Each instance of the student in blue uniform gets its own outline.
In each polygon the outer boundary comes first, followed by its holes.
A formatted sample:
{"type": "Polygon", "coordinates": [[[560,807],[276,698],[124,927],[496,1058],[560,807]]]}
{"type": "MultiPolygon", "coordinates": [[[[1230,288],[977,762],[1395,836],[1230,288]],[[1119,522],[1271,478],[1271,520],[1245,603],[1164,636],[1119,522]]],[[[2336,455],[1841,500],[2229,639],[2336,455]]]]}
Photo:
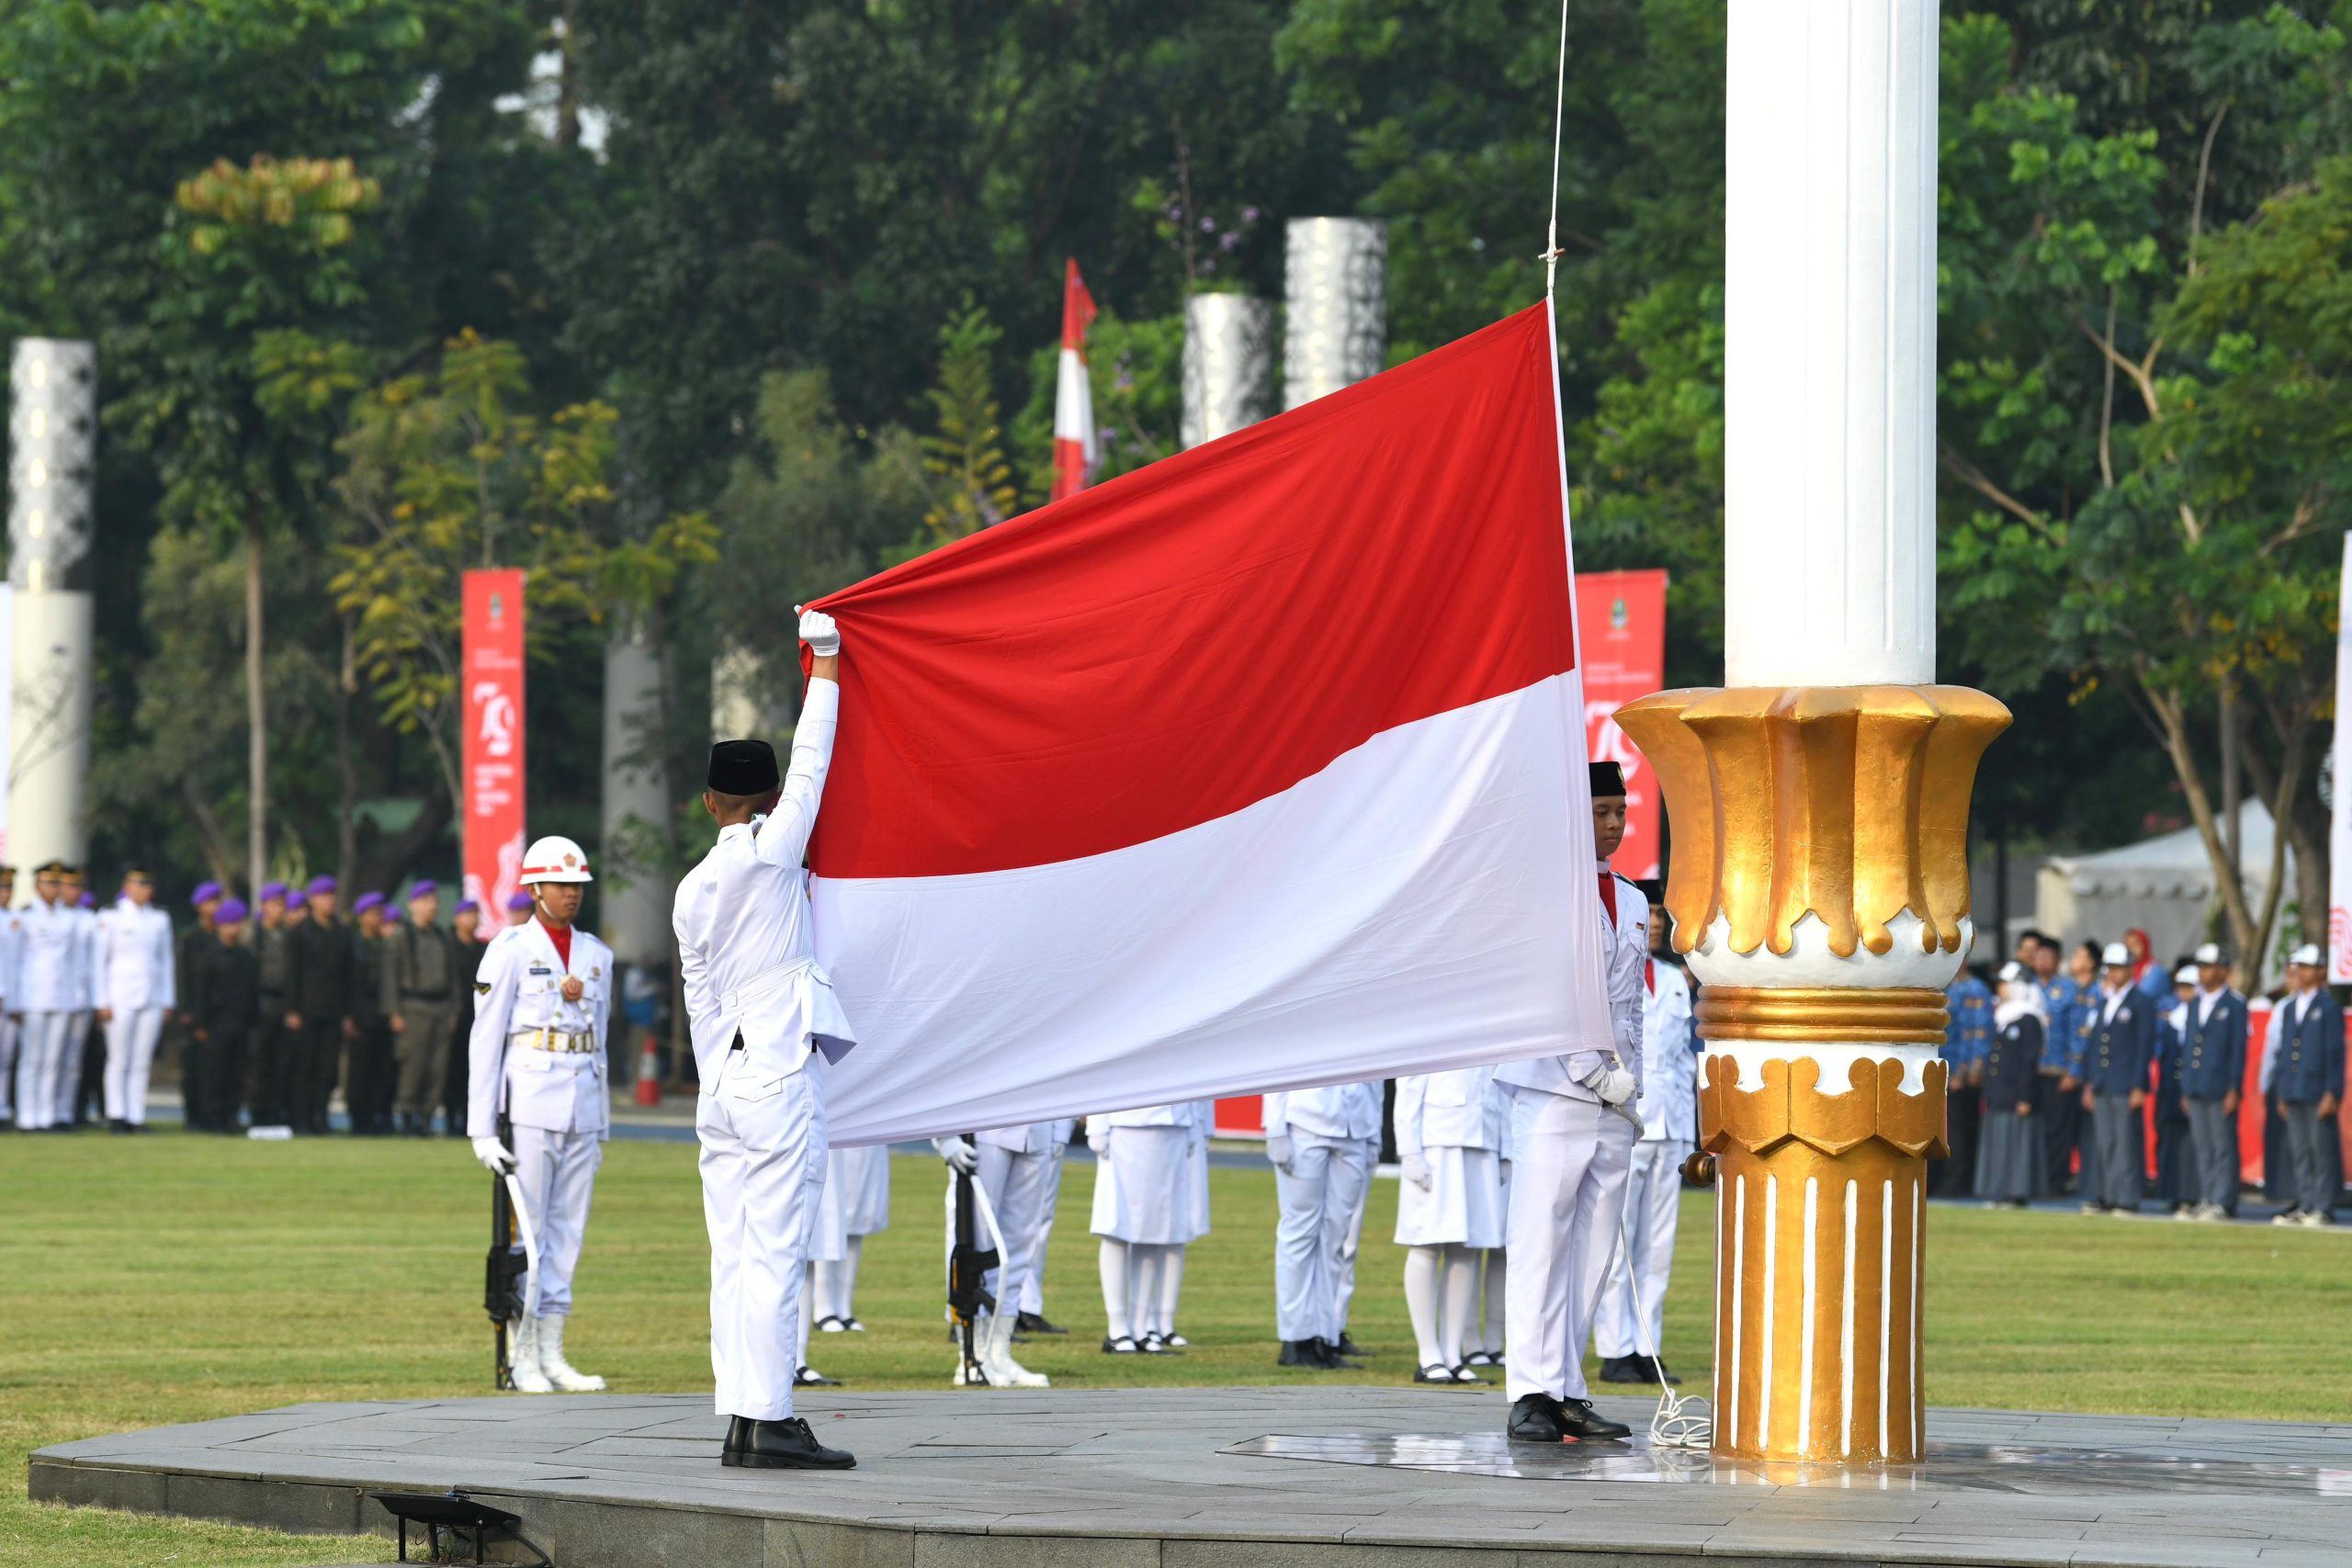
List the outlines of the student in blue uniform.
{"type": "Polygon", "coordinates": [[[2038,976],[2015,961],[2003,967],[1993,1036],[1984,1063],[1984,1116],[1977,1189],[1988,1206],[2025,1207],[2039,1189],[2044,1162],[2037,1116],[2041,1068],[2048,1024],[2046,994],[2038,976]]]}
{"type": "Polygon", "coordinates": [[[1991,1041],[1995,999],[1991,989],[1974,971],[1965,968],[1948,990],[1948,1023],[1946,1040],[1940,1054],[1947,1066],[1948,1140],[1951,1155],[1936,1167],[1930,1182],[1936,1196],[1966,1196],[1972,1189],[1982,1116],[1982,1064],[1991,1041]]]}
{"type": "Polygon", "coordinates": [[[2148,1070],[2155,1047],[2155,1008],[2132,981],[2133,959],[2125,943],[2111,943],[2103,953],[2103,987],[2093,1015],[2091,1038],[2085,1063],[2084,1106],[2093,1115],[2093,1156],[2084,1166],[2084,1213],[2138,1213],[2144,1177],[2145,1132],[2143,1113],[2147,1096],[2148,1070]]]}
{"type": "Polygon", "coordinates": [[[2273,1011],[2264,1087],[2282,1106],[2294,1177],[2296,1213],[2278,1216],[2274,1223],[2316,1227],[2329,1224],[2342,1179],[2327,1154],[2341,1144],[2336,1120],[2346,1073],[2346,1038],[2344,1011],[2324,987],[2325,967],[2322,950],[2307,943],[2290,954],[2288,972],[2291,994],[2273,1011]]]}
{"type": "Polygon", "coordinates": [[[2190,1008],[2199,989],[2199,972],[2186,957],[2176,964],[2174,1001],[2158,1018],[2154,1109],[2156,1149],[2155,1196],[2177,1218],[2193,1208],[2202,1190],[2197,1175],[2192,1137],[2180,1086],[2190,1008]]]}
{"type": "Polygon", "coordinates": [[[2248,1038],[2247,1009],[2244,998],[2229,987],[2230,963],[2218,945],[2207,942],[2194,954],[2199,976],[2199,994],[2188,1003],[2181,1086],[2201,1181],[2199,1201],[2187,1217],[2211,1222],[2235,1217],[2240,1186],[2240,1160],[2237,1119],[2248,1038]]]}

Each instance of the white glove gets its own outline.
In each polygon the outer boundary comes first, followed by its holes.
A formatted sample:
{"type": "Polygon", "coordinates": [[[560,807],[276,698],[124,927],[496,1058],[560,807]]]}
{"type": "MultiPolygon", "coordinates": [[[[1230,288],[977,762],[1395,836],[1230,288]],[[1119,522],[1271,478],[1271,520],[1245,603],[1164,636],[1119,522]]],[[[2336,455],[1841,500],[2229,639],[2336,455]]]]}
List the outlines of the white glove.
{"type": "Polygon", "coordinates": [[[1585,1080],[1585,1086],[1594,1091],[1603,1104],[1611,1106],[1623,1106],[1633,1101],[1638,1091],[1638,1083],[1633,1074],[1622,1068],[1611,1066],[1600,1069],[1585,1080]]]}
{"type": "Polygon", "coordinates": [[[933,1139],[933,1147],[950,1168],[962,1174],[970,1174],[977,1167],[977,1153],[973,1145],[962,1136],[952,1135],[933,1139]]]}
{"type": "Polygon", "coordinates": [[[1419,1151],[1401,1156],[1401,1179],[1422,1191],[1429,1191],[1432,1186],[1433,1175],[1424,1156],[1419,1151]]]}
{"type": "Polygon", "coordinates": [[[476,1157],[483,1167],[492,1174],[502,1176],[513,1171],[515,1163],[514,1155],[492,1135],[471,1139],[471,1144],[476,1157]]]}
{"type": "Polygon", "coordinates": [[[822,658],[836,655],[840,652],[841,639],[835,619],[826,613],[803,609],[799,615],[798,632],[799,639],[808,644],[814,655],[822,658]]]}
{"type": "Polygon", "coordinates": [[[1277,1170],[1285,1175],[1293,1174],[1294,1146],[1292,1139],[1287,1134],[1274,1134],[1266,1139],[1266,1155],[1277,1170]]]}
{"type": "Polygon", "coordinates": [[[1097,1126],[1090,1123],[1086,1130],[1087,1141],[1098,1162],[1107,1160],[1114,1127],[1108,1124],[1097,1126]]]}

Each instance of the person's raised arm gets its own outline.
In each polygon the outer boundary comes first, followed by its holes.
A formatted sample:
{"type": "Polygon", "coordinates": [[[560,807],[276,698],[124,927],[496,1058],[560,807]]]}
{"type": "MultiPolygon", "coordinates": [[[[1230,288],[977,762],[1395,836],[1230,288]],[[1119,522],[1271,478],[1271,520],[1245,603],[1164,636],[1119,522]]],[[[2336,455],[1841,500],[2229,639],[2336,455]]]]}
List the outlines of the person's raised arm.
{"type": "Polygon", "coordinates": [[[841,636],[832,617],[820,611],[802,611],[799,634],[813,654],[810,678],[777,802],[755,837],[754,850],[761,861],[795,868],[801,864],[816,823],[837,728],[840,699],[839,672],[841,636]]]}

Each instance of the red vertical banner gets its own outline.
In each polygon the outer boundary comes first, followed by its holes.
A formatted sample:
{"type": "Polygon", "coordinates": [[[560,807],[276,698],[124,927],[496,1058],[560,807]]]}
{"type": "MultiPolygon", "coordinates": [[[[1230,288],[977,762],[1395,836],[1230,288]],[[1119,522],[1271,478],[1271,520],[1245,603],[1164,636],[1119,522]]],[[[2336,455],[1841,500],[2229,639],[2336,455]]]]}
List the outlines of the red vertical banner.
{"type": "Polygon", "coordinates": [[[524,573],[518,570],[484,570],[464,573],[462,680],[462,847],[465,896],[482,905],[486,927],[496,929],[507,898],[517,889],[526,841],[524,573]]]}
{"type": "Polygon", "coordinates": [[[1577,574],[1575,584],[1589,756],[1594,761],[1615,761],[1623,765],[1627,784],[1628,821],[1623,843],[1613,863],[1621,874],[1639,881],[1659,875],[1661,809],[1655,774],[1614,719],[1623,704],[1662,690],[1668,574],[1663,569],[1634,571],[1577,574]]]}

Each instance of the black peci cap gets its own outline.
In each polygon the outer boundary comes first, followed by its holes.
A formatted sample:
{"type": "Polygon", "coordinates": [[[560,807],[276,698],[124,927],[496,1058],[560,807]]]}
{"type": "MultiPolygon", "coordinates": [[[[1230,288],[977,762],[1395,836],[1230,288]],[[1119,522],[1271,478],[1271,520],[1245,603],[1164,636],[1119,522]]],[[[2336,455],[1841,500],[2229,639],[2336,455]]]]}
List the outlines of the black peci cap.
{"type": "Polygon", "coordinates": [[[1589,793],[1594,798],[1610,797],[1623,797],[1627,794],[1622,766],[1614,761],[1594,761],[1589,764],[1589,793]]]}
{"type": "Polygon", "coordinates": [[[1660,879],[1651,878],[1637,881],[1636,886],[1642,892],[1646,901],[1652,904],[1663,904],[1665,900],[1664,882],[1660,879]]]}
{"type": "Polygon", "coordinates": [[[766,740],[739,739],[718,742],[712,747],[707,778],[707,788],[718,794],[739,796],[761,795],[778,787],[780,779],[775,750],[766,740]]]}

